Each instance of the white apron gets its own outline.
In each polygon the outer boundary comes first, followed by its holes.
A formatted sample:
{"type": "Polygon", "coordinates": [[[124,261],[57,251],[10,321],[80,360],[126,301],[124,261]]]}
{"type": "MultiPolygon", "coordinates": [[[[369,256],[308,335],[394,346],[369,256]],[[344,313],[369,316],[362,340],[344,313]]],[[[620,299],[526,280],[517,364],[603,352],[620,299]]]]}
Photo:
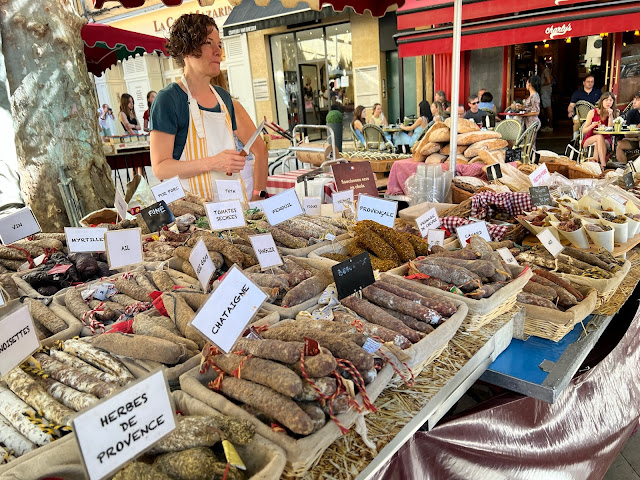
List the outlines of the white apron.
{"type": "MultiPolygon", "coordinates": [[[[180,161],[191,161],[215,155],[224,150],[236,150],[230,114],[224,102],[212,86],[209,86],[217,99],[220,106],[221,112],[212,112],[200,109],[197,102],[192,96],[185,78],[183,75],[181,81],[186,90],[188,98],[190,116],[187,139],[180,161]]],[[[213,200],[217,200],[217,193],[215,180],[222,180],[239,179],[243,184],[247,198],[251,199],[253,188],[253,162],[246,162],[244,169],[240,173],[240,178],[237,173],[229,176],[224,172],[212,171],[206,172],[187,179],[181,179],[182,186],[192,193],[213,200]]]]}

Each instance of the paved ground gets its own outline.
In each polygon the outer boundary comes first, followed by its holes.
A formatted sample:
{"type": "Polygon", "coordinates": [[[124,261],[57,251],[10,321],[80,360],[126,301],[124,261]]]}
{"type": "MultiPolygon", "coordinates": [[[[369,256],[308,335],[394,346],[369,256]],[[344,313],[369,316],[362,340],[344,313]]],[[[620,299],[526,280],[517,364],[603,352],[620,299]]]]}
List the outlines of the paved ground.
{"type": "Polygon", "coordinates": [[[640,480],[640,435],[636,435],[631,437],[620,454],[613,463],[604,478],[604,480],[640,480]]]}

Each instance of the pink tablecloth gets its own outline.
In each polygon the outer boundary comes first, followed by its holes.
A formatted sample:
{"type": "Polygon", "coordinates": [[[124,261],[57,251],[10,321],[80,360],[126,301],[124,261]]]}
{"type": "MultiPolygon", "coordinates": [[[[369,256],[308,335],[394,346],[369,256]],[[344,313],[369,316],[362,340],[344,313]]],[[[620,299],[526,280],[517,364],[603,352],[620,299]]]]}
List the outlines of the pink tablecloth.
{"type": "MultiPolygon", "coordinates": [[[[404,186],[407,179],[412,175],[416,173],[418,165],[422,162],[416,162],[410,159],[400,160],[393,163],[390,173],[387,188],[387,193],[395,195],[405,193],[404,186]]],[[[456,174],[460,176],[471,176],[480,178],[487,181],[486,173],[481,169],[485,164],[477,163],[473,164],[456,164],[456,174]]],[[[447,164],[441,164],[442,170],[448,171],[449,165],[447,164]]]]}
{"type": "MultiPolygon", "coordinates": [[[[283,192],[296,186],[296,178],[313,170],[311,169],[301,169],[293,171],[281,174],[272,175],[268,177],[266,186],[267,198],[283,192]]],[[[325,200],[330,199],[333,193],[337,191],[335,184],[332,180],[324,185],[324,192],[325,200]]]]}

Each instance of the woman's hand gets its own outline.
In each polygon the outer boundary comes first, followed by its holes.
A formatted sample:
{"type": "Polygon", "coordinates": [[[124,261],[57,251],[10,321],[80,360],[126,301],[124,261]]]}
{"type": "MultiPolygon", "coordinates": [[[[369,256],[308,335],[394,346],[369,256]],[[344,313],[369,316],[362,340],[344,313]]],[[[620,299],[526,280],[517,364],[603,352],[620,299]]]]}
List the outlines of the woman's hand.
{"type": "Polygon", "coordinates": [[[208,163],[209,170],[224,172],[228,174],[239,173],[244,168],[246,160],[244,156],[240,155],[236,150],[224,150],[211,157],[208,157],[209,162],[208,163]]]}
{"type": "Polygon", "coordinates": [[[613,117],[613,112],[612,108],[607,108],[606,110],[610,119],[614,118],[613,117]]]}

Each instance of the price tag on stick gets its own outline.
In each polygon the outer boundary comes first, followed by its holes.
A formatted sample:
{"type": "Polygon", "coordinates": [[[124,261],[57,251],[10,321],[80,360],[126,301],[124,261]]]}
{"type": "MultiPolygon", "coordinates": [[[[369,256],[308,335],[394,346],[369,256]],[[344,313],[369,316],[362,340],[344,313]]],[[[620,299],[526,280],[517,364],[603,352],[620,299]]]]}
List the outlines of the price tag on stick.
{"type": "Polygon", "coordinates": [[[321,207],[321,197],[303,197],[303,207],[307,215],[320,215],[321,207]]]}
{"type": "Polygon", "coordinates": [[[65,227],[66,242],[70,253],[83,252],[103,252],[106,250],[104,238],[104,235],[109,229],[100,227],[88,228],[83,228],[65,227]]]}
{"type": "Polygon", "coordinates": [[[116,230],[106,232],[104,236],[108,261],[110,268],[114,268],[136,264],[143,261],[141,238],[141,228],[116,230]]]}
{"type": "Polygon", "coordinates": [[[176,176],[150,188],[157,202],[164,201],[168,204],[185,197],[185,193],[179,178],[180,177],[176,176]]]}
{"type": "Polygon", "coordinates": [[[242,206],[238,200],[233,201],[210,203],[205,204],[211,230],[215,231],[226,230],[238,227],[242,227],[246,225],[245,219],[242,206]]]}
{"type": "Polygon", "coordinates": [[[550,178],[550,174],[546,165],[547,164],[543,164],[534,171],[534,172],[529,175],[530,180],[533,186],[545,185],[550,178]]]}
{"type": "Polygon", "coordinates": [[[551,231],[547,228],[538,234],[537,237],[545,248],[555,257],[560,253],[561,253],[564,247],[557,238],[553,235],[551,231]]]}
{"type": "Polygon", "coordinates": [[[429,250],[436,245],[444,247],[445,230],[437,230],[433,229],[428,231],[427,239],[428,245],[429,250]]]}
{"type": "Polygon", "coordinates": [[[272,236],[269,232],[265,234],[255,235],[249,237],[253,248],[262,269],[264,270],[276,266],[282,265],[283,263],[272,236]]]}
{"type": "Polygon", "coordinates": [[[438,229],[441,225],[441,223],[435,208],[432,208],[416,219],[416,223],[420,231],[422,238],[427,237],[430,230],[434,230],[438,229]]]}
{"type": "Polygon", "coordinates": [[[114,205],[121,220],[126,219],[127,215],[127,203],[119,189],[116,188],[115,196],[114,201],[114,205]]]}
{"type": "Polygon", "coordinates": [[[174,222],[175,219],[173,214],[167,205],[164,200],[161,201],[141,210],[141,216],[151,232],[159,231],[164,226],[174,222]]]}
{"type": "Polygon", "coordinates": [[[347,190],[345,191],[333,193],[332,197],[333,209],[334,213],[340,213],[346,209],[348,204],[353,204],[354,199],[354,195],[353,190],[347,190]]]}
{"type": "Polygon", "coordinates": [[[457,226],[456,232],[458,235],[460,242],[463,246],[467,244],[470,237],[474,235],[478,235],[487,241],[492,241],[488,231],[487,225],[485,221],[480,221],[465,225],[457,226]]]}
{"type": "Polygon", "coordinates": [[[388,227],[393,228],[398,205],[397,202],[382,199],[361,194],[358,199],[357,217],[358,221],[365,220],[371,220],[388,227]]]}
{"type": "Polygon", "coordinates": [[[155,444],[173,431],[176,427],[174,409],[163,370],[159,369],[147,377],[127,386],[127,388],[79,414],[73,419],[72,426],[76,436],[84,466],[90,480],[95,480],[105,478],[155,444]]]}
{"type": "Polygon", "coordinates": [[[538,186],[534,187],[530,187],[529,190],[531,197],[532,202],[534,206],[548,206],[552,205],[552,200],[548,186],[538,186]]]}
{"type": "Polygon", "coordinates": [[[190,253],[189,260],[202,286],[204,292],[207,292],[209,282],[215,270],[215,266],[212,261],[204,241],[201,238],[190,253]]]}
{"type": "Polygon", "coordinates": [[[264,200],[262,205],[269,224],[274,226],[284,221],[304,213],[297,195],[294,189],[289,189],[279,194],[264,200]]]}
{"type": "Polygon", "coordinates": [[[502,178],[503,174],[502,173],[500,164],[495,164],[488,166],[486,170],[487,176],[489,181],[493,181],[502,178]]]}
{"type": "Polygon", "coordinates": [[[1,218],[0,221],[0,238],[5,245],[10,244],[41,231],[39,224],[30,207],[24,207],[14,213],[1,218]]]}
{"type": "Polygon", "coordinates": [[[496,250],[496,251],[506,263],[510,265],[519,266],[518,262],[517,261],[512,254],[508,248],[501,248],[496,250]]]}
{"type": "Polygon", "coordinates": [[[218,196],[217,199],[219,201],[228,201],[235,200],[244,201],[244,194],[242,185],[239,180],[216,180],[216,184],[218,196]]]}
{"type": "Polygon", "coordinates": [[[0,376],[4,377],[8,372],[20,364],[29,356],[40,347],[28,306],[22,306],[22,307],[7,315],[0,321],[0,376]]]}
{"type": "Polygon", "coordinates": [[[338,295],[338,299],[344,298],[376,282],[374,276],[369,255],[366,251],[340,263],[332,267],[332,271],[338,295]]]}
{"type": "Polygon", "coordinates": [[[256,314],[267,296],[260,288],[253,283],[234,265],[227,273],[216,289],[212,293],[206,302],[197,313],[191,323],[204,337],[216,345],[224,354],[229,352],[237,340],[245,330],[246,326],[256,314]]]}

